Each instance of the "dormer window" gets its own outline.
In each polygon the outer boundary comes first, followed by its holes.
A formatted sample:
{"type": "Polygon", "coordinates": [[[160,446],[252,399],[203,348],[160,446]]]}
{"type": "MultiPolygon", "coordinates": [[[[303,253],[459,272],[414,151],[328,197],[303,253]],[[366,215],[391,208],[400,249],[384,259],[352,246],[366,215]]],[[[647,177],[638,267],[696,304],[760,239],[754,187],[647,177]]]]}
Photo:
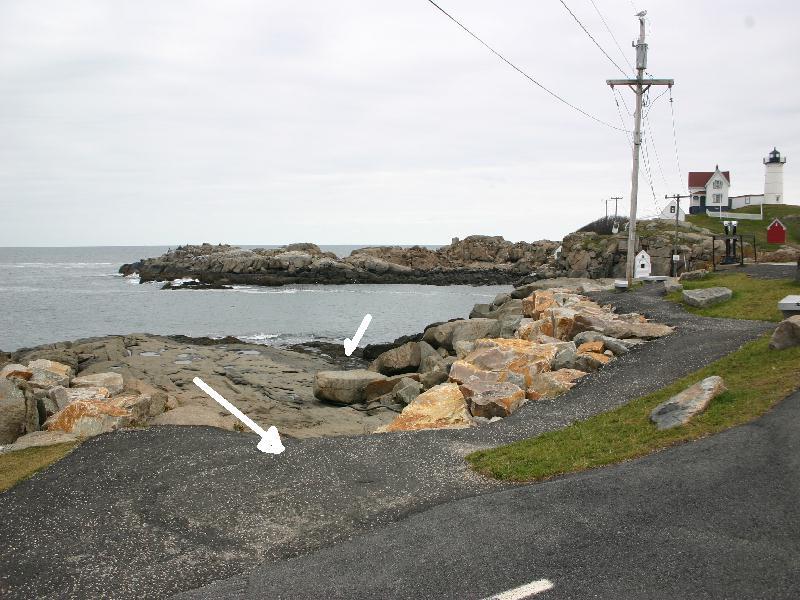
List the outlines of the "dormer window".
{"type": "Polygon", "coordinates": [[[718,179],[713,181],[713,189],[722,189],[722,181],[718,179]]]}

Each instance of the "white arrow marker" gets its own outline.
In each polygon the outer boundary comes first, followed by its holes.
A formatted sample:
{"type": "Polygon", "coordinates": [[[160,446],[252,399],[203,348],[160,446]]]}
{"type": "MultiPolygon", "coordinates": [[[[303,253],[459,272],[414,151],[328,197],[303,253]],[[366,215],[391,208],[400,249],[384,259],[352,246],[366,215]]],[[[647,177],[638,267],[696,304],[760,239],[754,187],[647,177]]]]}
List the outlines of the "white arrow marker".
{"type": "Polygon", "coordinates": [[[195,377],[192,382],[231,413],[254,432],[262,438],[256,447],[261,451],[267,453],[280,454],[285,450],[276,427],[272,426],[266,431],[227,400],[215,390],[198,377],[195,377]]]}
{"type": "Polygon", "coordinates": [[[366,314],[352,339],[346,338],[343,343],[346,356],[350,356],[356,348],[369,325],[372,319],[371,314],[366,314]]]}
{"type": "Polygon", "coordinates": [[[483,600],[521,600],[526,599],[543,592],[551,589],[555,586],[550,580],[542,579],[524,585],[495,595],[483,600]]]}

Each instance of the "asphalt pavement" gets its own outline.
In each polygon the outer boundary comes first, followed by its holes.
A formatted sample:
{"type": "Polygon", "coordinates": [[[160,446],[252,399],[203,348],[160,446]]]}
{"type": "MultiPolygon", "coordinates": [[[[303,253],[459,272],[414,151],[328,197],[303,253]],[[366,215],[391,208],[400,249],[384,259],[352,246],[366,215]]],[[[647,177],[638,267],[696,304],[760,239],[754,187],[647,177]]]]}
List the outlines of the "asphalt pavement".
{"type": "Polygon", "coordinates": [[[796,393],[758,421],[694,443],[686,444],[630,462],[542,483],[445,504],[352,540],[299,558],[268,563],[246,574],[177,596],[182,600],[242,599],[481,599],[546,578],[553,587],[535,596],[542,599],[629,598],[742,598],[797,599],[800,595],[800,395],[796,393]]]}

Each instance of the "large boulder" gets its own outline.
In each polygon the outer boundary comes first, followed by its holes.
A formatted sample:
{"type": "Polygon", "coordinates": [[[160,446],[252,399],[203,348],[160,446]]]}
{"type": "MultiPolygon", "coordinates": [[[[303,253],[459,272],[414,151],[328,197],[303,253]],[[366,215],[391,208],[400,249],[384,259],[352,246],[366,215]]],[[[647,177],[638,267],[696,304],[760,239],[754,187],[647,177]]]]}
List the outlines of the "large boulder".
{"type": "Polygon", "coordinates": [[[364,402],[368,404],[381,397],[391,393],[398,384],[404,379],[408,378],[419,381],[421,376],[420,374],[413,373],[411,374],[403,374],[387,377],[383,379],[372,381],[366,384],[364,391],[364,402]]]}
{"type": "Polygon", "coordinates": [[[73,443],[79,439],[76,434],[59,431],[36,431],[26,434],[18,438],[8,449],[10,451],[22,450],[27,448],[48,446],[66,443],[73,443]]]}
{"type": "Polygon", "coordinates": [[[621,318],[621,316],[610,313],[596,313],[578,312],[574,318],[575,329],[581,331],[595,331],[609,337],[620,339],[636,338],[649,340],[669,335],[675,330],[671,327],[663,324],[646,322],[621,318]]]}
{"type": "Polygon", "coordinates": [[[784,320],[778,325],[771,338],[769,347],[774,350],[783,350],[795,346],[800,345],[800,315],[795,315],[784,320]]]}
{"type": "Polygon", "coordinates": [[[700,270],[687,271],[683,273],[679,276],[679,282],[701,280],[708,276],[708,271],[704,269],[698,269],[700,270]]]}
{"type": "Polygon", "coordinates": [[[685,424],[695,415],[705,410],[713,399],[726,391],[723,379],[718,376],[710,376],[695,384],[655,407],[650,414],[651,421],[656,424],[658,430],[665,430],[685,424]]]}
{"type": "Polygon", "coordinates": [[[454,344],[459,341],[470,341],[478,339],[497,336],[500,332],[500,323],[495,319],[481,318],[458,320],[444,323],[435,327],[428,328],[423,335],[423,340],[429,344],[449,350],[453,350],[454,344]]]}
{"type": "Polygon", "coordinates": [[[114,372],[105,372],[76,377],[72,380],[70,385],[74,388],[95,387],[99,387],[106,388],[111,396],[121,393],[124,386],[123,378],[121,374],[114,372]]]}
{"type": "Polygon", "coordinates": [[[445,383],[436,386],[421,394],[403,409],[402,413],[391,423],[376,430],[376,432],[408,431],[426,429],[453,428],[465,428],[473,426],[474,422],[468,410],[465,398],[456,383],[445,383]]]}
{"type": "Polygon", "coordinates": [[[143,425],[149,419],[151,412],[151,396],[148,394],[142,394],[135,392],[129,392],[117,396],[108,400],[108,404],[124,409],[130,412],[132,416],[134,425],[143,425]]]}
{"type": "Polygon", "coordinates": [[[4,366],[0,371],[0,379],[13,378],[22,379],[26,381],[32,379],[33,373],[29,368],[20,364],[12,363],[4,366]]]}
{"type": "Polygon", "coordinates": [[[529,400],[535,400],[553,398],[567,392],[574,386],[576,381],[587,374],[587,372],[575,369],[566,368],[553,371],[545,372],[534,375],[531,379],[531,383],[527,389],[526,396],[529,400]]]}
{"type": "Polygon", "coordinates": [[[0,382],[0,444],[10,444],[23,434],[39,430],[39,419],[37,406],[32,394],[27,394],[18,386],[14,380],[2,378],[0,382]]]}
{"type": "Polygon", "coordinates": [[[486,418],[499,417],[507,417],[517,410],[525,401],[525,392],[518,386],[508,382],[498,383],[485,383],[478,381],[470,381],[459,387],[473,416],[486,418]]]}
{"type": "Polygon", "coordinates": [[[520,339],[480,339],[475,342],[475,349],[462,360],[456,360],[450,371],[450,380],[463,385],[472,382],[491,384],[510,382],[525,390],[530,383],[532,375],[551,370],[551,365],[559,349],[556,344],[539,344],[520,339]]]}
{"type": "Polygon", "coordinates": [[[346,404],[363,403],[366,399],[366,386],[375,381],[385,380],[387,376],[369,370],[358,369],[346,371],[321,371],[316,373],[314,380],[313,392],[315,397],[322,400],[339,404],[346,404]]]}
{"type": "Polygon", "coordinates": [[[387,376],[417,371],[420,365],[421,355],[419,344],[416,342],[409,342],[387,351],[379,355],[370,365],[370,370],[379,372],[387,376]]]}
{"type": "Polygon", "coordinates": [[[41,388],[48,388],[59,385],[66,387],[69,386],[71,378],[74,373],[71,367],[67,365],[46,359],[38,359],[28,362],[28,368],[32,373],[29,383],[34,387],[41,388]]]}
{"type": "Polygon", "coordinates": [[[124,408],[113,405],[103,400],[78,400],[70,404],[65,408],[52,416],[46,421],[44,427],[49,431],[62,431],[84,437],[92,436],[130,426],[134,423],[134,418],[130,411],[124,408]]]}
{"type": "Polygon", "coordinates": [[[47,394],[48,398],[54,402],[58,410],[62,410],[74,401],[95,400],[104,400],[110,397],[109,389],[102,387],[63,388],[63,386],[57,386],[48,390],[47,394]]]}
{"type": "Polygon", "coordinates": [[[702,308],[708,307],[719,304],[731,299],[733,293],[731,289],[724,287],[712,287],[703,289],[685,290],[682,293],[683,301],[690,306],[702,308]]]}

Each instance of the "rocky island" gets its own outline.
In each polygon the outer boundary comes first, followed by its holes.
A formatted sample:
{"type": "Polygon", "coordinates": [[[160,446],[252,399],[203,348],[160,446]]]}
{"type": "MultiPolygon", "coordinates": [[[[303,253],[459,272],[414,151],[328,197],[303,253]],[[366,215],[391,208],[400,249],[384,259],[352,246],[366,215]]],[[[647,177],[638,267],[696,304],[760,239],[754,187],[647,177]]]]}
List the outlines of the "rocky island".
{"type": "Polygon", "coordinates": [[[144,259],[121,267],[118,272],[127,276],[137,274],[142,282],[158,281],[191,280],[194,284],[187,287],[239,284],[274,286],[294,284],[398,283],[443,285],[458,284],[485,285],[511,283],[547,261],[559,246],[558,242],[548,241],[511,243],[500,236],[471,236],[463,240],[455,239],[450,245],[434,250],[419,246],[404,248],[397,246],[368,247],[355,250],[347,257],[340,259],[333,253],[321,251],[317,244],[305,243],[293,244],[277,249],[244,249],[228,245],[212,245],[208,244],[181,246],[159,257],[144,259]]]}
{"type": "MultiPolygon", "coordinates": [[[[358,283],[391,284],[397,283],[442,285],[461,284],[483,285],[523,283],[558,277],[585,278],[624,277],[628,233],[624,230],[613,234],[602,234],[590,229],[571,233],[561,241],[511,242],[500,236],[470,236],[462,240],[454,238],[452,243],[435,250],[423,247],[377,246],[354,250],[348,257],[340,258],[312,243],[297,243],[274,249],[245,249],[234,246],[209,244],[181,246],[158,257],[146,258],[120,267],[119,272],[126,276],[138,276],[141,282],[165,282],[165,288],[184,289],[238,285],[279,286],[293,284],[347,284],[358,283]]],[[[680,271],[703,269],[710,265],[715,250],[718,256],[724,253],[724,243],[718,236],[715,249],[711,230],[681,221],[677,236],[677,252],[681,257],[680,271]]],[[[673,222],[656,219],[639,223],[637,248],[646,250],[652,258],[652,275],[669,275],[676,236],[673,222]]],[[[753,257],[753,248],[745,243],[745,255],[753,257]]]]}

